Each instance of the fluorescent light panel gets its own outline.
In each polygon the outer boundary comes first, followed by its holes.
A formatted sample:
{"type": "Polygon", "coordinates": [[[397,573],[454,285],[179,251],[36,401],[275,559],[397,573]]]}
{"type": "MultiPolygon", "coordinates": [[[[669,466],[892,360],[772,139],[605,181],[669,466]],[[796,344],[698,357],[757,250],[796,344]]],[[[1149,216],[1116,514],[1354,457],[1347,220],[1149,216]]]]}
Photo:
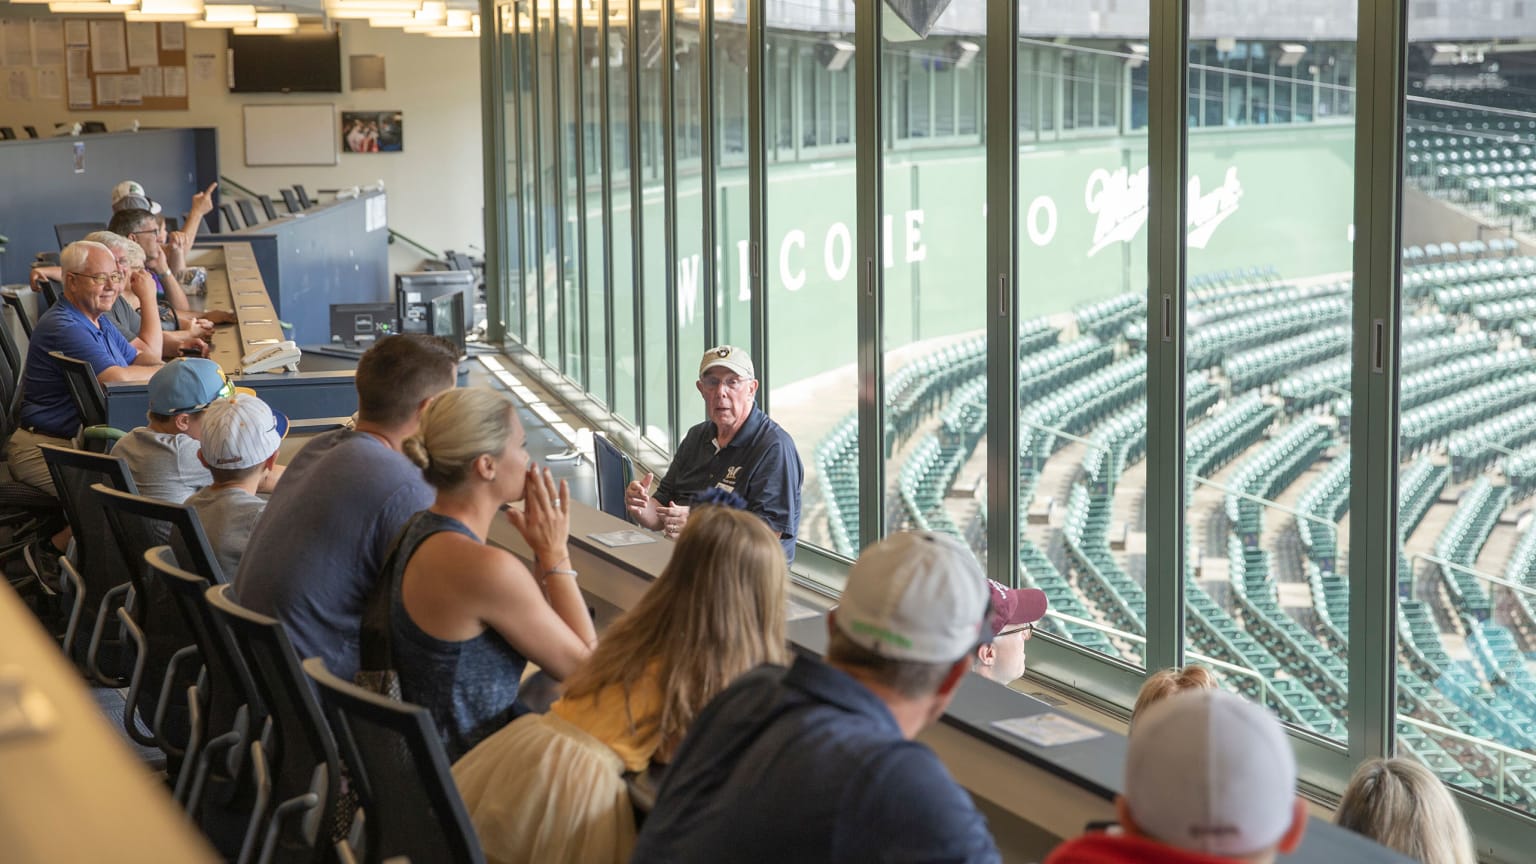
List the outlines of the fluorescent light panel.
{"type": "Polygon", "coordinates": [[[206,6],[203,20],[188,22],[188,26],[201,29],[224,28],[232,28],[246,26],[255,26],[256,12],[254,5],[242,4],[215,4],[206,6]]]}

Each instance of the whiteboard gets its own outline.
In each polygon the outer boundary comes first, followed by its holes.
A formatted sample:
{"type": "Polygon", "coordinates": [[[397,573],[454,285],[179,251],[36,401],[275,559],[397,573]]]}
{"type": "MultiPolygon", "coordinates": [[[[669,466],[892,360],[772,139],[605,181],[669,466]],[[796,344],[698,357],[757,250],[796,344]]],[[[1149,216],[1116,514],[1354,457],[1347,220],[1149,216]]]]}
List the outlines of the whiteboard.
{"type": "Polygon", "coordinates": [[[283,105],[244,105],[244,141],[245,163],[247,167],[262,166],[336,165],[338,161],[338,143],[340,135],[333,102],[283,105]]]}

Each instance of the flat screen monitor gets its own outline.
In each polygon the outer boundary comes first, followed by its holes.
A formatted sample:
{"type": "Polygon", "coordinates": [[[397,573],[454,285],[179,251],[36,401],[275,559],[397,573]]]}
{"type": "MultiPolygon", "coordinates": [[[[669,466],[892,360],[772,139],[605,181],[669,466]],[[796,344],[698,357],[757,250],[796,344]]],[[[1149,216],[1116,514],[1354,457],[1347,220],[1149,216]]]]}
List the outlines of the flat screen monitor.
{"type": "Polygon", "coordinates": [[[456,295],[462,306],[462,318],[466,323],[473,320],[469,303],[474,290],[474,274],[462,271],[432,270],[396,274],[396,297],[399,308],[398,315],[402,332],[429,333],[431,328],[424,322],[428,313],[425,307],[435,298],[447,294],[456,295]]]}
{"type": "Polygon", "coordinates": [[[467,355],[465,322],[462,305],[457,294],[445,294],[432,299],[429,304],[431,323],[429,333],[447,339],[455,346],[459,358],[464,359],[467,355]]]}
{"type": "Polygon", "coordinates": [[[628,521],[629,517],[625,503],[625,490],[632,476],[633,470],[632,460],[600,432],[593,435],[595,469],[599,508],[610,515],[628,521]]]}
{"type": "Polygon", "coordinates": [[[335,304],[330,305],[330,336],[332,344],[339,344],[351,348],[366,349],[379,340],[396,332],[396,304],[387,302],[335,304]]]}
{"type": "Polygon", "coordinates": [[[342,92],[340,33],[334,32],[305,32],[271,35],[244,35],[230,34],[228,43],[231,54],[231,93],[342,92]]]}

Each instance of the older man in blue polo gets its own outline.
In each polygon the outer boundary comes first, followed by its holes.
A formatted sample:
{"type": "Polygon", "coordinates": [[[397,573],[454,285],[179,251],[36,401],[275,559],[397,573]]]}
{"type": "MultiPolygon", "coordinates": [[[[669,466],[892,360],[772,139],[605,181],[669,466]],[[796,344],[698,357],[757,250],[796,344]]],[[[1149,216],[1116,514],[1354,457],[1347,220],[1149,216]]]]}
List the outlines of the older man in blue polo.
{"type": "Polygon", "coordinates": [[[791,436],[754,404],[759,385],[751,357],[740,347],[721,345],[706,352],[700,362],[697,388],[704,400],[708,419],[688,430],[660,484],[651,492],[654,475],[649,473],[626,489],[626,505],[635,523],[676,538],[686,522],[693,498],[708,489],[715,488],[737,494],[746,501],[747,509],[761,517],[778,535],[789,560],[793,561],[798,531],[803,467],[791,436]]]}

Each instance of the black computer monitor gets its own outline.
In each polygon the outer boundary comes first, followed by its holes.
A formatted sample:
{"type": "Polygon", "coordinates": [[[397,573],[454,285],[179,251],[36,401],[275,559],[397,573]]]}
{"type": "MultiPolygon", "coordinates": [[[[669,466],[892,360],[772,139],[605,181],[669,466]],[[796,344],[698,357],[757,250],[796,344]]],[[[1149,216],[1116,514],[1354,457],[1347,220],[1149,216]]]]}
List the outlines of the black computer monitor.
{"type": "Polygon", "coordinates": [[[330,338],[333,345],[338,344],[350,348],[366,349],[380,339],[397,332],[396,317],[397,305],[389,302],[330,304],[330,338]]]}
{"type": "Polygon", "coordinates": [[[454,345],[461,360],[467,357],[466,330],[462,303],[456,294],[444,294],[430,300],[431,334],[447,339],[454,345]]]}
{"type": "Polygon", "coordinates": [[[601,432],[593,434],[595,470],[599,507],[602,511],[618,518],[628,520],[628,514],[625,502],[625,490],[633,474],[633,464],[629,457],[616,446],[601,432]]]}
{"type": "Polygon", "coordinates": [[[461,303],[463,321],[468,322],[473,320],[470,304],[474,291],[475,275],[471,272],[443,270],[429,270],[396,274],[395,280],[399,322],[402,332],[431,333],[430,326],[424,323],[428,315],[427,307],[434,298],[447,294],[455,294],[461,303]]]}

